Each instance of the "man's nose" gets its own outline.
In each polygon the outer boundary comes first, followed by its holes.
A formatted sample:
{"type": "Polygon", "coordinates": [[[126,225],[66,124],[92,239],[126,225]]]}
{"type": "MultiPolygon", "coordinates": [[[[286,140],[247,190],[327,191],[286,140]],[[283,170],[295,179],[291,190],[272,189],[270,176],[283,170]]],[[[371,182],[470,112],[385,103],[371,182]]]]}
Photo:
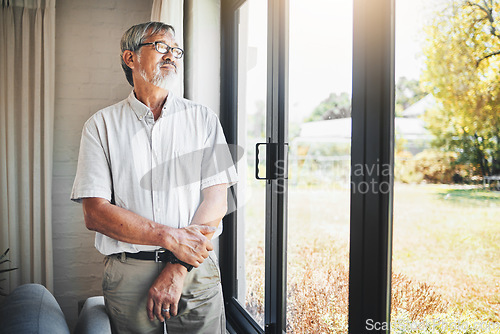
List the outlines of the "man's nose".
{"type": "Polygon", "coordinates": [[[177,65],[177,60],[169,51],[168,53],[163,55],[162,57],[162,61],[165,62],[167,62],[171,64],[176,68],[177,68],[178,64],[177,65]]]}
{"type": "Polygon", "coordinates": [[[169,48],[167,52],[163,54],[163,59],[168,59],[172,61],[173,61],[174,57],[172,51],[173,50],[169,48]]]}
{"type": "Polygon", "coordinates": [[[175,58],[173,56],[170,51],[169,52],[163,55],[162,58],[163,61],[168,61],[174,64],[176,64],[175,58]]]}

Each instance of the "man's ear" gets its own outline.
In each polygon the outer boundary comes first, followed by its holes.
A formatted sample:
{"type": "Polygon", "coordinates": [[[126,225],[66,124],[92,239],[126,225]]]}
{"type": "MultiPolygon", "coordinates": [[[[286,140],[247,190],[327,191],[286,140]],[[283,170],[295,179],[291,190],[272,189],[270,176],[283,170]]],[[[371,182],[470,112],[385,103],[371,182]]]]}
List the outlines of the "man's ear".
{"type": "Polygon", "coordinates": [[[122,58],[125,63],[129,68],[133,69],[135,64],[134,61],[134,54],[133,52],[129,50],[125,50],[123,53],[122,58]]]}

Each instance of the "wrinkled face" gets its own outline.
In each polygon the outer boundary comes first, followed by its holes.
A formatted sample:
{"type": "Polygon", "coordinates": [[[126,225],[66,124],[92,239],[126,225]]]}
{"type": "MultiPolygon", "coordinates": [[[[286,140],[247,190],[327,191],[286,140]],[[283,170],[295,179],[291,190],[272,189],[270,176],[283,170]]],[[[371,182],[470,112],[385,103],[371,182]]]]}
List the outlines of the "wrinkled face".
{"type": "MultiPolygon", "coordinates": [[[[165,54],[160,53],[156,50],[154,45],[151,44],[142,46],[140,51],[137,55],[138,66],[137,67],[138,72],[143,80],[148,83],[152,84],[157,87],[167,90],[171,90],[177,83],[178,74],[177,73],[180,63],[180,59],[175,58],[172,54],[170,50],[165,54]]],[[[147,38],[143,43],[148,43],[160,41],[172,47],[179,47],[171,31],[167,31],[169,32],[153,35],[147,38]]]]}

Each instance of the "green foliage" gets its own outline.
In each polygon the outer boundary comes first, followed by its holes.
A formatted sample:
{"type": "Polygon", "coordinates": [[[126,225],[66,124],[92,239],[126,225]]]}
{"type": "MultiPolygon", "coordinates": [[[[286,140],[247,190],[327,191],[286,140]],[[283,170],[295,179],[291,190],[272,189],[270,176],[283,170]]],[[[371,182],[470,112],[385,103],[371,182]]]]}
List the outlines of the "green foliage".
{"type": "Polygon", "coordinates": [[[447,152],[434,149],[427,149],[414,156],[410,153],[406,151],[396,153],[395,176],[395,180],[404,183],[419,183],[423,181],[430,183],[438,184],[467,183],[471,182],[476,171],[469,165],[465,164],[461,164],[458,158],[458,154],[454,152],[447,152]]]}
{"type": "MultiPolygon", "coordinates": [[[[10,262],[6,257],[10,249],[8,249],[1,255],[0,256],[0,265],[5,263],[10,262]]],[[[18,269],[16,268],[9,268],[5,269],[0,269],[0,274],[11,271],[18,269]]],[[[2,292],[2,287],[0,287],[0,295],[2,296],[6,296],[6,294],[2,292]]],[[[1,279],[0,281],[4,281],[6,279],[1,279]]]]}
{"type": "Polygon", "coordinates": [[[331,93],[329,97],[321,102],[313,111],[311,115],[304,122],[308,122],[326,120],[342,118],[350,117],[351,113],[351,102],[350,95],[344,92],[339,94],[331,93]]]}
{"type": "Polygon", "coordinates": [[[422,174],[424,180],[430,183],[444,183],[448,184],[453,182],[454,176],[456,172],[453,166],[456,160],[456,154],[449,152],[443,152],[436,150],[425,150],[419,153],[415,157],[415,172],[422,174]]]}
{"type": "Polygon", "coordinates": [[[426,28],[427,37],[424,49],[426,59],[426,66],[421,79],[424,90],[433,94],[437,102],[437,107],[427,112],[425,119],[430,131],[436,138],[433,144],[437,147],[458,153],[457,163],[469,163],[476,167],[476,175],[492,175],[500,173],[500,109],[498,103],[500,96],[500,35],[498,31],[500,4],[498,0],[483,1],[475,0],[455,2],[444,12],[438,13],[432,24],[426,28]]]}
{"type": "Polygon", "coordinates": [[[406,151],[403,151],[396,154],[395,164],[394,171],[394,177],[396,181],[404,183],[419,183],[423,181],[424,177],[423,173],[416,172],[415,167],[416,164],[412,154],[406,151]]]}
{"type": "MultiPolygon", "coordinates": [[[[351,116],[351,99],[348,93],[343,92],[339,94],[331,93],[328,98],[324,100],[315,108],[311,114],[305,121],[306,122],[335,119],[349,117],[351,116]]],[[[414,79],[409,79],[405,77],[401,77],[396,84],[396,104],[395,108],[397,117],[404,110],[424,97],[427,93],[421,89],[419,81],[414,79]]]]}
{"type": "Polygon", "coordinates": [[[420,86],[419,81],[414,79],[409,79],[405,77],[400,77],[396,83],[395,92],[395,99],[396,97],[395,106],[395,110],[396,116],[399,116],[401,113],[403,111],[426,96],[427,93],[422,90],[420,86]]]}
{"type": "Polygon", "coordinates": [[[484,206],[485,203],[489,203],[491,205],[500,207],[500,193],[490,191],[486,189],[474,189],[446,189],[439,192],[438,197],[441,200],[458,204],[456,205],[479,206],[484,206]]]}

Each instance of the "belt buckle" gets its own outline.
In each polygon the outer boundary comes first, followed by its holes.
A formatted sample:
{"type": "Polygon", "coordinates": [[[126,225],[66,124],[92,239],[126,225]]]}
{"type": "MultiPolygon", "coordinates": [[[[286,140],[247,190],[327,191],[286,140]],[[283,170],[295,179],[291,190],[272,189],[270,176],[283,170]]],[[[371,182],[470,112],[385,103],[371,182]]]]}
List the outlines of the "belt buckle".
{"type": "Polygon", "coordinates": [[[160,258],[160,254],[165,253],[165,249],[158,249],[156,250],[155,251],[155,261],[156,263],[161,262],[160,258]]]}

